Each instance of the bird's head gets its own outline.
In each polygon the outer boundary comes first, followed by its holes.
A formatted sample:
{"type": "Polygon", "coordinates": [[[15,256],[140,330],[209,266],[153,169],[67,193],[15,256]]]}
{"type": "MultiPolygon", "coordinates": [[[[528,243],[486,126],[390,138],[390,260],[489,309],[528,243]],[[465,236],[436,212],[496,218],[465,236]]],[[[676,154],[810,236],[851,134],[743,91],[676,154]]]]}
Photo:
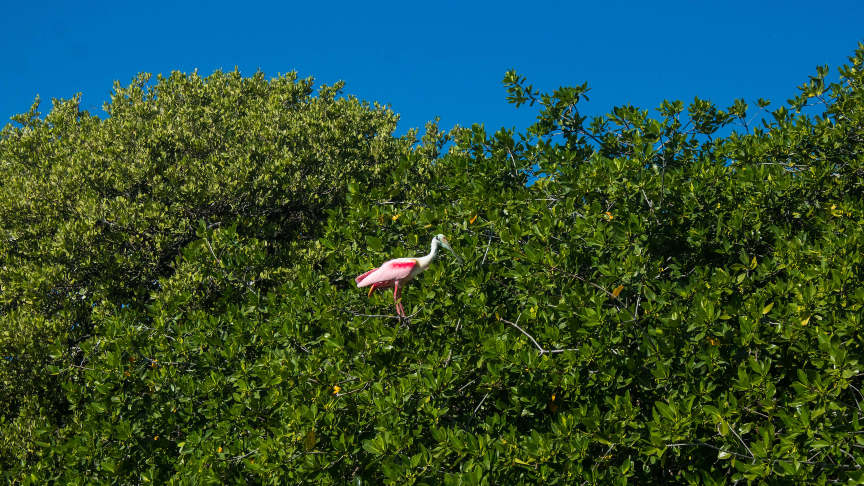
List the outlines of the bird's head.
{"type": "Polygon", "coordinates": [[[461,258],[457,255],[450,245],[446,237],[442,233],[435,236],[434,240],[439,244],[451,252],[453,255],[459,262],[461,265],[462,261],[461,258]]]}

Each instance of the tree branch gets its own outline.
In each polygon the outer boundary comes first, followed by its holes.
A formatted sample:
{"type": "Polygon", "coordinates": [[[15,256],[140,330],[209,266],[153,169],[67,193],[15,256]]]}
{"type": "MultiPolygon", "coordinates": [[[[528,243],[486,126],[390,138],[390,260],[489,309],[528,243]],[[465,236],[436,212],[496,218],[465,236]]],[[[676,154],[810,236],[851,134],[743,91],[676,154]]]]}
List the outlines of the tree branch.
{"type": "MultiPolygon", "coordinates": [[[[531,340],[537,348],[540,354],[541,355],[546,354],[550,354],[559,353],[567,351],[574,351],[578,352],[579,348],[569,349],[561,349],[547,350],[540,346],[538,342],[534,338],[515,323],[509,321],[504,319],[498,319],[512,326],[521,332],[531,340]]],[[[517,323],[521,316],[521,312],[517,319],[517,323]]]]}

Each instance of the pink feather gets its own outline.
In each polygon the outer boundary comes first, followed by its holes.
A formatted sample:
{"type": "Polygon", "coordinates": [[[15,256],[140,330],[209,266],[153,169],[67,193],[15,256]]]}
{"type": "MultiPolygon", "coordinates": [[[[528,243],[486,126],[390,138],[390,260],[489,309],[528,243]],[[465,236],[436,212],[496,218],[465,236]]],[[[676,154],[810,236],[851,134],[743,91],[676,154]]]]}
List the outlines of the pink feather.
{"type": "Polygon", "coordinates": [[[375,284],[375,288],[382,288],[391,287],[397,282],[400,284],[407,282],[413,277],[411,273],[418,264],[414,259],[401,258],[388,261],[383,264],[378,268],[366,272],[355,279],[359,288],[375,284]]]}
{"type": "Polygon", "coordinates": [[[374,268],[370,270],[355,278],[355,280],[359,286],[360,283],[369,275],[378,269],[379,268],[374,268]]]}

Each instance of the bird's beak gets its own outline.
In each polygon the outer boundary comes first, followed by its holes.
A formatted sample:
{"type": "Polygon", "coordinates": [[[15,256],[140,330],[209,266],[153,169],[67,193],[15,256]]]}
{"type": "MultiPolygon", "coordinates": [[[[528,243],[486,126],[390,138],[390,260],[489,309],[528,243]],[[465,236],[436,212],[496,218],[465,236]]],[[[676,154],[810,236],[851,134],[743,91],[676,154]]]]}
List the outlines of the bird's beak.
{"type": "Polygon", "coordinates": [[[461,259],[450,246],[448,240],[447,242],[446,237],[442,242],[442,246],[450,251],[457,260],[461,266],[462,262],[463,263],[461,259]]]}

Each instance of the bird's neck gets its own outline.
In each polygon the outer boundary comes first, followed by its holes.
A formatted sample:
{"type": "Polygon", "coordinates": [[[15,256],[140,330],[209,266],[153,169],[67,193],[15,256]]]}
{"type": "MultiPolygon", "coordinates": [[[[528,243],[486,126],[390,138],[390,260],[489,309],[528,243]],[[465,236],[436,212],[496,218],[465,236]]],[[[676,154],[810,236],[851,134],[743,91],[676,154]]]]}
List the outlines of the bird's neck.
{"type": "Polygon", "coordinates": [[[430,253],[427,255],[416,259],[420,266],[425,269],[437,258],[438,250],[438,243],[437,239],[433,240],[430,253]]]}

